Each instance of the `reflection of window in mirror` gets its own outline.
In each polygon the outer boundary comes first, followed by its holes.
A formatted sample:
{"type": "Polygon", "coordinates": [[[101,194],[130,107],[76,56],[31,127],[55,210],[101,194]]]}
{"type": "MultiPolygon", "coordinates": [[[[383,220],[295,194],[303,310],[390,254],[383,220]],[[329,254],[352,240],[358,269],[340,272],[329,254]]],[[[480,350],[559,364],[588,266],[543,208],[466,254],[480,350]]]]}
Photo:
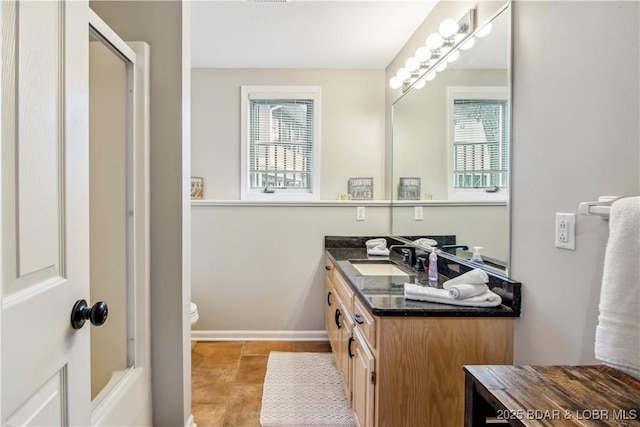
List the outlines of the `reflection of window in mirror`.
{"type": "Polygon", "coordinates": [[[504,87],[449,87],[448,121],[449,125],[449,200],[484,201],[506,201],[508,196],[509,136],[508,89],[504,87]]]}

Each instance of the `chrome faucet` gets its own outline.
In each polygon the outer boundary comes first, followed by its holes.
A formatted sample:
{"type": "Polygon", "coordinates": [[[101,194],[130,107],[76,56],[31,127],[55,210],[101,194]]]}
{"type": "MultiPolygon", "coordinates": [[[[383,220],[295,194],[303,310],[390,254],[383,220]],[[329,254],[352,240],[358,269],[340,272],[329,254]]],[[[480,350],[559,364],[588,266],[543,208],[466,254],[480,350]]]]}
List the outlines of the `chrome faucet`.
{"type": "Polygon", "coordinates": [[[416,249],[414,246],[408,245],[391,245],[388,250],[401,249],[402,249],[403,254],[405,255],[405,259],[402,259],[410,266],[414,266],[416,263],[416,249]],[[408,254],[408,260],[406,257],[408,254]]]}

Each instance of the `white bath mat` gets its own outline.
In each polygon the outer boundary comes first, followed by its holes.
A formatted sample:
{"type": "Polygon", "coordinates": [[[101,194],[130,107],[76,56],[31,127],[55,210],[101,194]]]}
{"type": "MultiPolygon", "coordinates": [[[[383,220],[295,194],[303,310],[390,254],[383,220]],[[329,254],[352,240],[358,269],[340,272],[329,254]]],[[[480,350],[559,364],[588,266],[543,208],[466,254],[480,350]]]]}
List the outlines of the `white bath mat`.
{"type": "Polygon", "coordinates": [[[349,404],[345,396],[340,375],[335,364],[333,353],[270,352],[264,384],[260,422],[262,427],[343,426],[354,427],[355,423],[349,404]]]}

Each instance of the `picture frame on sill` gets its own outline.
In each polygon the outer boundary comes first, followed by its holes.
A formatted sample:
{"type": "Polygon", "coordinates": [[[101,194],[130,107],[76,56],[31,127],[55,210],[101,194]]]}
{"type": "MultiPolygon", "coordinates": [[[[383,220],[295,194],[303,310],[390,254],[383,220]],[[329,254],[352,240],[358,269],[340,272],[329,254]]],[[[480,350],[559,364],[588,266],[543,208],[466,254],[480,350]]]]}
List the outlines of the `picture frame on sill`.
{"type": "Polygon", "coordinates": [[[399,179],[398,200],[420,200],[421,188],[421,182],[419,177],[401,177],[399,179]]]}
{"type": "Polygon", "coordinates": [[[191,177],[191,200],[202,200],[203,198],[203,191],[204,187],[203,178],[201,177],[191,177]]]}
{"type": "Polygon", "coordinates": [[[350,178],[348,181],[348,193],[350,200],[373,200],[373,177],[362,177],[360,178],[350,178]]]}

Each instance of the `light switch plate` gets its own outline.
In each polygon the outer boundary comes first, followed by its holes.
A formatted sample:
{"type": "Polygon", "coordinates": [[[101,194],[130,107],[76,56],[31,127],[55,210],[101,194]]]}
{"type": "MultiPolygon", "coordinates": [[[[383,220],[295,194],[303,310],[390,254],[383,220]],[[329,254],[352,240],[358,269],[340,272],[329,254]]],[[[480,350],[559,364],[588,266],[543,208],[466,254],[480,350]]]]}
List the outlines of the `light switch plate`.
{"type": "Polygon", "coordinates": [[[419,220],[423,220],[423,207],[421,206],[415,206],[414,209],[414,220],[419,221],[419,220]]]}
{"type": "Polygon", "coordinates": [[[556,213],[555,230],[555,246],[562,249],[575,250],[575,233],[576,217],[575,213],[556,213]]]}
{"type": "Polygon", "coordinates": [[[365,219],[365,207],[363,206],[358,206],[356,212],[356,220],[359,221],[364,221],[365,219]]]}

